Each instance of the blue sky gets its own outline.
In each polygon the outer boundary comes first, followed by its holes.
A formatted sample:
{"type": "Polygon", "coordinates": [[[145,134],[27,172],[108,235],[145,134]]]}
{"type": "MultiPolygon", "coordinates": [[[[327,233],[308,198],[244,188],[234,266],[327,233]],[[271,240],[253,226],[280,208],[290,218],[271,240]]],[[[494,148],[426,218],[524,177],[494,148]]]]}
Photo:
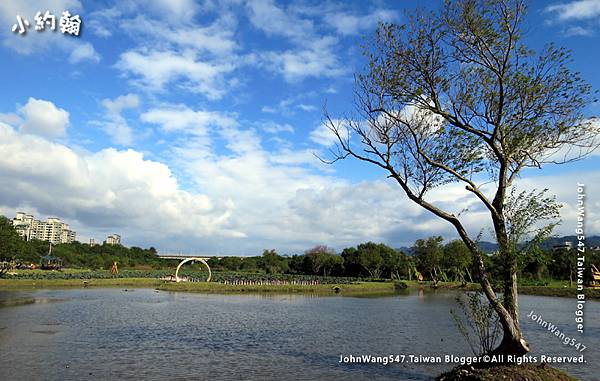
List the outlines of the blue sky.
{"type": "MultiPolygon", "coordinates": [[[[353,75],[365,67],[359,44],[374,31],[378,21],[404,22],[404,9],[413,9],[420,1],[299,2],[155,0],[95,1],[55,0],[3,2],[0,6],[0,66],[3,73],[0,102],[0,213],[11,217],[20,209],[44,218],[57,215],[72,225],[82,242],[92,237],[101,240],[109,233],[120,233],[127,245],[154,246],[165,251],[252,255],[270,247],[285,253],[299,252],[319,243],[338,248],[368,240],[379,241],[395,246],[410,245],[415,239],[435,234],[454,237],[451,228],[413,205],[377,169],[348,159],[333,166],[321,164],[314,155],[324,155],[333,141],[321,125],[324,103],[334,116],[352,111],[353,75]],[[64,9],[81,16],[83,27],[80,37],[34,29],[36,12],[47,10],[58,18],[64,9]],[[32,23],[25,36],[10,31],[19,14],[32,23]]],[[[573,67],[596,89],[600,89],[599,60],[600,0],[582,1],[530,1],[526,40],[534,49],[552,41],[573,50],[573,67]]],[[[549,188],[565,205],[559,234],[571,234],[574,228],[575,184],[579,181],[588,184],[588,234],[599,233],[598,200],[593,194],[600,178],[597,156],[574,164],[525,172],[521,183],[524,188],[549,188]]],[[[431,195],[438,204],[461,209],[474,203],[457,185],[431,195]]],[[[475,235],[485,215],[476,211],[465,220],[475,235]]],[[[598,104],[585,109],[590,116],[600,114],[598,104]]],[[[431,7],[443,2],[429,1],[431,7]]]]}

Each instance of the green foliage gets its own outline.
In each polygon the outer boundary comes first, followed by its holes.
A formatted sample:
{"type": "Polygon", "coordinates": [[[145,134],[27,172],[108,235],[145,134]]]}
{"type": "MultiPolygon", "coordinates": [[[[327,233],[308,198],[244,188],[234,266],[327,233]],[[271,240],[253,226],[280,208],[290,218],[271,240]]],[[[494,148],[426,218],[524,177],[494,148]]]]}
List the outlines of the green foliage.
{"type": "Polygon", "coordinates": [[[453,240],[446,244],[443,249],[443,257],[441,261],[441,267],[452,280],[457,281],[463,281],[467,280],[473,282],[471,269],[473,265],[472,254],[462,240],[453,240]]]}
{"type": "Polygon", "coordinates": [[[285,272],[289,269],[286,259],[278,255],[275,250],[270,250],[264,249],[262,257],[258,261],[259,268],[263,269],[266,273],[271,274],[277,274],[285,272]]]}
{"type": "Polygon", "coordinates": [[[339,275],[343,274],[344,266],[343,268],[344,259],[336,254],[334,250],[323,245],[319,245],[312,248],[305,252],[304,259],[302,267],[306,273],[315,274],[320,274],[324,276],[334,274],[339,275]]]}
{"type": "Polygon", "coordinates": [[[405,255],[382,243],[378,244],[370,242],[360,244],[355,248],[353,247],[344,249],[341,255],[344,261],[344,265],[347,274],[355,276],[367,276],[373,278],[379,278],[383,276],[390,278],[403,276],[408,274],[408,260],[405,255]]]}
{"type": "Polygon", "coordinates": [[[14,228],[11,221],[7,218],[3,216],[0,216],[0,261],[10,261],[16,258],[23,250],[24,246],[24,242],[14,228]]]}
{"type": "MultiPolygon", "coordinates": [[[[121,245],[102,245],[92,246],[78,242],[67,244],[52,245],[52,255],[62,259],[64,267],[95,269],[109,269],[114,261],[118,262],[121,267],[148,266],[165,266],[167,262],[157,257],[155,248],[145,249],[137,247],[128,248],[121,245]]],[[[11,221],[0,215],[0,260],[13,260],[17,262],[27,264],[34,263],[39,265],[41,257],[48,254],[50,242],[36,240],[24,241],[13,228],[11,221]]]]}
{"type": "Polygon", "coordinates": [[[430,237],[426,239],[420,239],[416,241],[413,248],[418,271],[429,277],[434,281],[439,281],[443,273],[442,266],[442,261],[444,252],[443,239],[440,235],[435,237],[430,237]]]}
{"type": "MultiPolygon", "coordinates": [[[[36,280],[49,279],[101,279],[124,278],[158,278],[167,277],[173,274],[173,269],[166,269],[164,270],[122,270],[116,275],[107,270],[71,271],[43,271],[39,270],[25,271],[20,272],[15,275],[10,275],[11,279],[32,279],[36,280]]],[[[328,277],[308,275],[276,274],[236,272],[230,272],[214,271],[212,281],[216,282],[227,283],[239,282],[256,283],[261,282],[270,283],[279,281],[291,283],[312,282],[322,284],[350,284],[359,281],[359,278],[345,277],[328,277]]],[[[179,274],[194,280],[201,281],[206,279],[207,272],[191,269],[183,269],[179,274]]]]}

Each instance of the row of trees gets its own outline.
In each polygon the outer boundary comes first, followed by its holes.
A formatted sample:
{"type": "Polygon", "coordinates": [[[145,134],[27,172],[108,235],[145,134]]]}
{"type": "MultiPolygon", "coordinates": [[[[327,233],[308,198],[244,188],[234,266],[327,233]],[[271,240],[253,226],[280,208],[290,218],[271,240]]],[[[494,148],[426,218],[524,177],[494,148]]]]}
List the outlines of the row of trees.
{"type": "MultiPolygon", "coordinates": [[[[477,269],[474,265],[470,251],[461,240],[454,240],[444,243],[443,237],[436,236],[416,241],[408,254],[381,243],[369,242],[346,248],[339,254],[333,249],[323,245],[316,246],[299,255],[281,256],[274,250],[265,250],[261,256],[247,257],[226,257],[208,260],[212,269],[226,271],[261,272],[269,274],[295,274],[396,279],[412,279],[421,275],[424,279],[438,281],[477,281],[477,269]]],[[[53,246],[52,255],[62,259],[65,266],[78,268],[109,269],[115,260],[122,267],[172,268],[174,264],[158,258],[155,248],[126,247],[119,245],[89,245],[75,242],[53,246]]],[[[563,250],[539,250],[534,253],[525,252],[518,256],[518,268],[521,276],[533,280],[552,279],[566,280],[575,278],[576,258],[574,253],[563,250]]],[[[48,254],[48,242],[34,240],[26,242],[15,231],[10,220],[0,215],[0,262],[14,260],[24,263],[39,263],[41,257],[48,254]]],[[[500,255],[485,255],[482,260],[494,279],[501,277],[502,259],[500,255]]],[[[600,252],[590,252],[587,256],[593,261],[600,262],[600,252]]]]}
{"type": "MultiPolygon", "coordinates": [[[[478,282],[477,267],[468,248],[461,240],[452,240],[446,243],[440,235],[416,241],[408,254],[381,243],[368,242],[344,249],[339,255],[331,248],[321,245],[313,248],[300,255],[284,256],[280,255],[274,250],[265,250],[262,256],[248,257],[224,257],[220,259],[214,258],[208,261],[211,268],[223,271],[263,272],[271,274],[295,274],[395,279],[413,279],[422,276],[425,280],[442,281],[463,281],[478,282]]],[[[576,257],[575,251],[561,250],[538,250],[535,254],[525,251],[518,256],[518,273],[524,278],[537,281],[550,279],[561,280],[575,279],[576,257]]],[[[483,261],[491,276],[497,279],[501,276],[503,265],[501,256],[497,254],[483,256],[483,261]]],[[[589,251],[588,258],[593,262],[600,262],[600,251],[589,251]]]]}
{"type": "Polygon", "coordinates": [[[209,265],[217,270],[236,271],[259,271],[274,274],[280,273],[331,276],[340,276],[374,278],[397,278],[412,277],[415,268],[414,260],[409,256],[384,244],[378,244],[371,242],[367,242],[354,247],[344,249],[340,255],[333,249],[323,245],[316,246],[299,255],[285,256],[280,255],[274,250],[264,250],[262,256],[256,257],[225,257],[221,259],[214,258],[209,261],[209,265]]]}
{"type": "MultiPolygon", "coordinates": [[[[272,274],[295,274],[396,279],[412,279],[421,275],[424,279],[438,281],[477,281],[477,269],[474,265],[471,253],[461,239],[444,243],[443,237],[436,236],[416,241],[408,254],[381,243],[369,242],[346,248],[339,254],[333,249],[323,245],[316,246],[299,255],[281,256],[274,250],[265,250],[261,256],[247,257],[226,257],[208,260],[212,269],[226,271],[261,272],[272,274]]],[[[76,242],[53,246],[52,255],[62,259],[65,266],[78,268],[109,269],[115,260],[122,267],[137,267],[172,268],[173,264],[158,258],[155,248],[126,247],[119,245],[89,245],[76,242]]],[[[551,279],[567,280],[575,278],[576,262],[574,253],[563,250],[539,250],[534,253],[524,252],[518,257],[518,268],[521,276],[534,280],[551,279]]],[[[10,220],[0,215],[0,261],[15,260],[24,263],[39,263],[41,257],[48,254],[48,242],[34,240],[26,242],[15,231],[10,220]]],[[[499,279],[503,263],[500,255],[485,255],[483,261],[493,278],[499,279]]],[[[589,252],[588,257],[599,263],[600,252],[589,252]]]]}

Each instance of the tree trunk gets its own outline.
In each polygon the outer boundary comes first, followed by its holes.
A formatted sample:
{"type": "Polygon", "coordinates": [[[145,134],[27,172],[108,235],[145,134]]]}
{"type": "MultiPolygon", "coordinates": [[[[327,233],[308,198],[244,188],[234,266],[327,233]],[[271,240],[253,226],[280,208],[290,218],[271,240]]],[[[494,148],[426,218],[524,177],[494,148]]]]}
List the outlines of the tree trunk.
{"type": "Polygon", "coordinates": [[[470,272],[468,268],[465,269],[465,270],[468,276],[470,282],[473,283],[473,279],[470,272]]]}
{"type": "MultiPolygon", "coordinates": [[[[497,314],[503,329],[503,338],[499,346],[491,352],[494,354],[504,354],[521,356],[529,351],[529,344],[523,339],[517,315],[516,280],[516,271],[511,271],[513,268],[516,270],[516,261],[509,266],[505,266],[505,286],[504,290],[508,292],[509,298],[504,298],[502,304],[498,299],[495,292],[491,286],[483,261],[482,254],[474,241],[468,235],[460,223],[456,223],[455,226],[460,237],[472,253],[473,259],[477,266],[479,277],[479,282],[485,295],[497,314]],[[506,283],[507,275],[510,281],[506,283]]],[[[504,245],[506,255],[507,245],[504,245]]]]}
{"type": "Polygon", "coordinates": [[[521,356],[527,353],[530,349],[528,343],[523,339],[518,321],[516,325],[512,322],[509,323],[501,319],[504,333],[502,340],[498,347],[493,350],[491,354],[500,354],[521,356]]]}

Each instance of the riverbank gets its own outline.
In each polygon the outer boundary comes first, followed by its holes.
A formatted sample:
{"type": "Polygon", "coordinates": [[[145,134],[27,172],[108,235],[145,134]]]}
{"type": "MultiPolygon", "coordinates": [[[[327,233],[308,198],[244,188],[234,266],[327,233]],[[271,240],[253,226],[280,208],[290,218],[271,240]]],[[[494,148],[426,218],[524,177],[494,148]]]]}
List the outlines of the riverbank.
{"type": "MultiPolygon", "coordinates": [[[[226,284],[215,282],[168,282],[154,278],[108,278],[106,279],[0,279],[0,290],[95,287],[113,287],[152,288],[165,291],[191,292],[220,294],[253,293],[273,293],[286,294],[303,293],[324,295],[357,296],[385,296],[400,292],[408,292],[421,289],[425,291],[434,291],[432,285],[426,282],[420,283],[415,281],[387,282],[356,282],[344,284],[326,284],[304,285],[299,284],[271,285],[242,285],[226,284]]],[[[519,294],[543,296],[570,297],[575,297],[577,292],[575,288],[555,286],[519,286],[519,294]]],[[[458,282],[439,282],[437,286],[438,290],[474,291],[479,289],[479,285],[473,283],[465,285],[458,282]]],[[[600,300],[600,289],[586,289],[585,293],[588,298],[600,300]]]]}

